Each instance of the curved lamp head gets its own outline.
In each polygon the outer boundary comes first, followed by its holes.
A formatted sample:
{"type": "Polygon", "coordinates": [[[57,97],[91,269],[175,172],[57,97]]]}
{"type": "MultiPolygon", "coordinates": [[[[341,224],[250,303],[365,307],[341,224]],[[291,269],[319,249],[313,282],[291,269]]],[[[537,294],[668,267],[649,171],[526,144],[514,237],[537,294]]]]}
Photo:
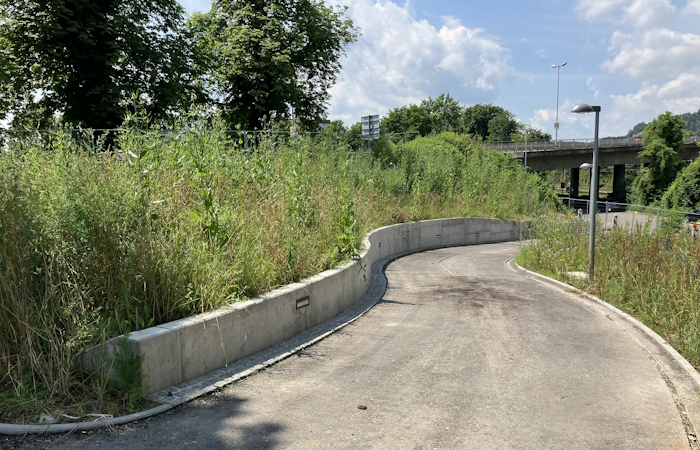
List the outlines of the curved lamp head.
{"type": "Polygon", "coordinates": [[[558,66],[554,65],[551,65],[552,68],[556,68],[558,66]]]}
{"type": "Polygon", "coordinates": [[[562,67],[567,65],[567,62],[563,62],[561,65],[562,67]]]}
{"type": "Polygon", "coordinates": [[[593,168],[593,164],[589,163],[584,163],[580,165],[581,170],[582,169],[589,169],[593,168]]]}
{"type": "Polygon", "coordinates": [[[584,103],[576,105],[571,112],[574,113],[581,114],[593,112],[598,112],[601,110],[600,106],[592,106],[584,103]]]}

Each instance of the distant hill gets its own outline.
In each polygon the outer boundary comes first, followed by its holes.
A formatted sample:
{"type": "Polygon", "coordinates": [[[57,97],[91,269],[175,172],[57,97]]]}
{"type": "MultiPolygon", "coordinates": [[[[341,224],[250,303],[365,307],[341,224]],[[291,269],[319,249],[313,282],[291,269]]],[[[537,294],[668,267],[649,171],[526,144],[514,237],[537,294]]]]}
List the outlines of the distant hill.
{"type": "MultiPolygon", "coordinates": [[[[689,113],[681,114],[680,117],[684,120],[685,124],[684,130],[695,133],[700,133],[700,109],[696,113],[689,113]]],[[[636,125],[627,133],[626,137],[630,137],[642,132],[648,123],[642,122],[636,125]]]]}

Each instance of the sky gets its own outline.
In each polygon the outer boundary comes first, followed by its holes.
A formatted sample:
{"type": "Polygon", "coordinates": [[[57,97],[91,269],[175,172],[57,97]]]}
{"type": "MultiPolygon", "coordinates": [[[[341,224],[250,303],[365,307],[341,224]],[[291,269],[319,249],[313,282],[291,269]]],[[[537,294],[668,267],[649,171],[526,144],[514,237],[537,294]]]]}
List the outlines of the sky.
{"type": "MultiPolygon", "coordinates": [[[[700,0],[495,0],[485,1],[427,0],[327,0],[328,5],[347,6],[347,14],[360,29],[361,35],[348,49],[337,84],[332,88],[328,118],[351,124],[368,114],[385,115],[391,109],[449,92],[463,104],[490,103],[509,109],[521,121],[554,135],[557,106],[557,71],[550,65],[568,63],[559,69],[559,139],[593,137],[594,114],[575,115],[569,112],[575,104],[584,103],[601,106],[600,136],[622,136],[637,123],[650,120],[667,110],[677,114],[699,111],[700,104],[700,0]]],[[[180,0],[188,13],[210,10],[211,0],[180,0]]]]}

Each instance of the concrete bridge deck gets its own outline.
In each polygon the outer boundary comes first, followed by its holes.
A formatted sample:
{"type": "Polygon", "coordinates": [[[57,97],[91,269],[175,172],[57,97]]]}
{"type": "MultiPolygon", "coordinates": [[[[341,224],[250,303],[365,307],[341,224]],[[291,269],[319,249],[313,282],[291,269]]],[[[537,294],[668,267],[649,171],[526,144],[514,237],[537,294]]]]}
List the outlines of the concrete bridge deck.
{"type": "MultiPolygon", "coordinates": [[[[582,163],[592,162],[593,144],[593,139],[574,139],[572,140],[560,140],[556,143],[549,141],[528,142],[526,146],[525,142],[509,142],[489,143],[485,144],[488,149],[498,150],[510,154],[519,159],[524,160],[527,154],[527,166],[534,171],[560,170],[562,169],[579,168],[582,163]]],[[[605,138],[599,140],[599,152],[600,166],[610,166],[626,164],[638,164],[647,162],[639,159],[638,154],[644,147],[641,141],[634,142],[626,138],[605,138]]],[[[680,160],[693,160],[698,157],[698,143],[700,139],[697,135],[684,140],[684,148],[679,154],[680,160]]]]}

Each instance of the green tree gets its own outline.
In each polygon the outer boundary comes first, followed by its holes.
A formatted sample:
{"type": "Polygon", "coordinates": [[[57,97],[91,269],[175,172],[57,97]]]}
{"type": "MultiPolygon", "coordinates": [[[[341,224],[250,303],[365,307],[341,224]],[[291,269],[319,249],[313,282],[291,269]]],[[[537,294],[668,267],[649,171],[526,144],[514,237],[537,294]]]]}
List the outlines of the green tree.
{"type": "Polygon", "coordinates": [[[518,125],[518,129],[515,133],[511,134],[510,140],[514,142],[524,142],[526,139],[526,133],[528,142],[552,141],[552,135],[541,130],[533,128],[527,124],[519,123],[518,125]]]}
{"type": "Polygon", "coordinates": [[[662,198],[662,204],[664,208],[675,209],[695,210],[700,208],[700,157],[694,161],[682,171],[664,194],[662,198]]]}
{"type": "Polygon", "coordinates": [[[169,111],[184,105],[193,89],[194,75],[189,67],[194,58],[190,44],[182,31],[184,11],[176,0],[17,0],[0,0],[0,40],[3,49],[1,59],[5,59],[0,82],[0,118],[12,113],[16,126],[27,121],[51,121],[57,113],[65,122],[90,127],[115,127],[121,123],[125,103],[137,91],[146,108],[156,116],[163,116],[169,111]]]}
{"type": "Polygon", "coordinates": [[[456,132],[461,131],[463,123],[462,118],[463,108],[458,101],[448,93],[443,93],[434,99],[430,97],[422,101],[420,106],[427,114],[430,118],[431,132],[440,133],[449,131],[456,132]]]}
{"type": "Polygon", "coordinates": [[[433,132],[433,121],[427,109],[421,105],[413,104],[394,109],[388,112],[387,116],[382,119],[380,128],[382,132],[391,133],[400,133],[418,131],[421,136],[427,136],[433,132]]]}
{"type": "Polygon", "coordinates": [[[517,132],[519,128],[519,125],[510,112],[506,111],[500,113],[490,120],[488,124],[488,140],[493,142],[506,141],[510,141],[511,135],[517,132]]]}
{"type": "MultiPolygon", "coordinates": [[[[464,131],[467,133],[484,140],[488,139],[490,134],[489,129],[489,124],[491,120],[495,118],[500,114],[506,113],[510,114],[508,111],[501,107],[488,104],[478,104],[465,108],[463,114],[464,131]]],[[[497,125],[494,125],[495,130],[497,125]]]]}
{"type": "Polygon", "coordinates": [[[678,158],[678,151],[683,147],[683,131],[684,123],[680,116],[667,112],[660,115],[644,128],[643,137],[645,148],[638,153],[640,159],[647,158],[648,164],[639,173],[632,184],[631,197],[633,202],[647,205],[660,200],[665,191],[674,180],[682,167],[682,163],[678,158]]]}
{"type": "Polygon", "coordinates": [[[263,128],[264,117],[289,118],[292,106],[303,128],[314,130],[325,115],[329,98],[329,88],[334,84],[341,67],[340,58],[345,55],[345,47],[356,40],[357,32],[351,20],[344,17],[346,9],[326,6],[322,0],[214,0],[210,13],[193,15],[189,26],[197,37],[199,49],[208,56],[204,62],[204,71],[212,89],[212,97],[230,126],[239,126],[246,129],[263,128]]]}

